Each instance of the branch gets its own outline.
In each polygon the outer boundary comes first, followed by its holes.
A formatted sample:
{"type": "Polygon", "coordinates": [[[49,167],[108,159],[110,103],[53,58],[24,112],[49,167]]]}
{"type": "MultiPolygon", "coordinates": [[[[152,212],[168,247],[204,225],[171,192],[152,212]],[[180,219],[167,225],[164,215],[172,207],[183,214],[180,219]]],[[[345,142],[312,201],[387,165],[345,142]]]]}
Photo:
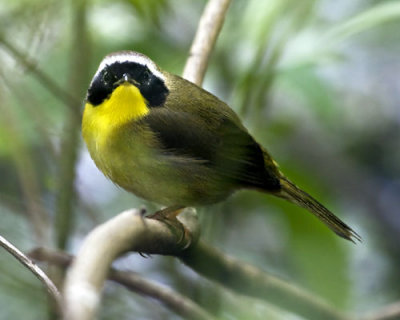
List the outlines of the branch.
{"type": "Polygon", "coordinates": [[[111,219],[94,229],[86,238],[67,274],[64,290],[64,305],[65,309],[64,320],[83,320],[94,318],[100,299],[102,288],[112,262],[119,256],[129,251],[136,251],[151,254],[176,255],[198,239],[199,232],[196,213],[193,209],[187,209],[179,215],[179,220],[185,225],[186,231],[178,221],[161,222],[157,220],[144,218],[138,210],[128,210],[111,219]]]}
{"type": "Polygon", "coordinates": [[[369,314],[360,318],[362,320],[395,320],[400,318],[400,301],[393,303],[386,306],[382,308],[377,311],[372,312],[369,314]]]}
{"type": "Polygon", "coordinates": [[[239,293],[258,298],[309,319],[346,320],[351,318],[335,310],[325,302],[302,289],[266,273],[252,266],[227,256],[201,242],[196,244],[199,231],[196,217],[193,209],[187,209],[179,217],[180,221],[185,225],[186,231],[178,224],[143,218],[138,211],[126,211],[108,221],[91,232],[84,242],[67,276],[64,293],[66,315],[65,319],[81,320],[93,318],[99,302],[102,288],[112,261],[120,255],[130,251],[177,256],[188,266],[198,273],[239,293]]]}
{"type": "Polygon", "coordinates": [[[347,320],[351,318],[337,311],[320,298],[312,295],[306,291],[243,262],[223,254],[201,241],[180,254],[180,258],[186,265],[198,273],[231,289],[241,294],[262,299],[267,302],[273,304],[290,311],[307,319],[314,320],[322,319],[327,320],[347,320]]]}
{"type": "MultiPolygon", "coordinates": [[[[202,320],[213,319],[213,316],[204,310],[191,300],[180,294],[168,288],[161,286],[154,282],[145,279],[138,274],[134,272],[119,271],[113,268],[111,268],[107,278],[118,283],[130,290],[153,298],[158,300],[177,314],[184,318],[188,318],[198,320],[202,320]]],[[[69,266],[73,258],[72,256],[62,252],[42,248],[38,248],[30,253],[29,256],[36,260],[53,264],[65,268],[69,266]]]]}
{"type": "MultiPolygon", "coordinates": [[[[80,100],[73,96],[56,83],[56,82],[37,67],[37,63],[31,60],[25,53],[20,50],[5,38],[3,34],[0,33],[0,42],[7,51],[20,63],[29,71],[33,73],[33,74],[42,85],[48,89],[51,93],[68,107],[72,105],[80,106],[81,104],[80,100]]],[[[79,117],[79,114],[76,115],[79,117]]]]}
{"type": "Polygon", "coordinates": [[[197,31],[190,50],[190,55],[184,68],[183,75],[184,78],[200,86],[202,84],[211,52],[214,47],[215,43],[224,21],[225,15],[231,1],[232,0],[210,0],[207,4],[200,20],[197,31]]]}
{"type": "Polygon", "coordinates": [[[0,245],[7,251],[14,256],[17,260],[34,274],[42,283],[45,287],[49,295],[52,299],[56,308],[57,313],[61,314],[62,309],[62,305],[61,303],[62,299],[60,294],[57,288],[44,272],[31,260],[26,256],[19,250],[4,238],[0,235],[0,245]]]}

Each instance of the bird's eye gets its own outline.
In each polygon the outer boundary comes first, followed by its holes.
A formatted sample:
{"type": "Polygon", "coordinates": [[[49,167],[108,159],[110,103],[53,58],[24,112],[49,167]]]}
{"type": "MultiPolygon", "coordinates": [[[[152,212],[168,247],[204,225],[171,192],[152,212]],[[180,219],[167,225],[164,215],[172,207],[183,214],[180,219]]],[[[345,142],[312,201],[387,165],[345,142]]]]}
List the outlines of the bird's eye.
{"type": "Polygon", "coordinates": [[[150,78],[150,74],[149,70],[145,69],[147,70],[144,70],[141,76],[142,83],[143,82],[145,83],[148,82],[150,78]]]}
{"type": "Polygon", "coordinates": [[[113,83],[116,79],[115,75],[108,70],[105,70],[103,74],[103,80],[104,82],[109,84],[113,83]]]}

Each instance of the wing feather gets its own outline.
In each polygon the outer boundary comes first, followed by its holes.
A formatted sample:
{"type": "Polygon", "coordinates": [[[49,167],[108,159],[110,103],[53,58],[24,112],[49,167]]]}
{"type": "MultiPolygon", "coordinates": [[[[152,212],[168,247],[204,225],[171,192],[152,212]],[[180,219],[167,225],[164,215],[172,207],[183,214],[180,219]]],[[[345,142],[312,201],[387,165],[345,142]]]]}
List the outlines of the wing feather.
{"type": "Polygon", "coordinates": [[[219,122],[207,123],[202,117],[197,117],[187,112],[172,110],[161,107],[153,110],[141,120],[144,124],[148,126],[156,137],[161,152],[167,156],[177,157],[191,161],[195,160],[212,169],[215,177],[222,179],[228,179],[239,186],[262,188],[276,188],[279,184],[279,180],[275,177],[266,172],[265,168],[263,151],[250,135],[241,127],[226,117],[221,117],[219,122]]]}

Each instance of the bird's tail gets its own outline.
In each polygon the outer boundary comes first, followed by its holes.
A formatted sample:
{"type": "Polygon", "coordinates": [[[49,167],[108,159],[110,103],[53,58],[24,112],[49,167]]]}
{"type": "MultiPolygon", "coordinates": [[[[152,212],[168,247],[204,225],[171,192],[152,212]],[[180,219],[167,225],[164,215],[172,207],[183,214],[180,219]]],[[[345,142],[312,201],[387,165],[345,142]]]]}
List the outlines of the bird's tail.
{"type": "Polygon", "coordinates": [[[361,237],[353,230],[346,224],[337,217],[320,203],[308,194],[299,188],[291,182],[285,177],[281,177],[280,180],[281,185],[281,189],[276,195],[287,200],[308,210],[318,218],[324,223],[333,231],[338,235],[342,237],[355,243],[355,241],[361,241],[361,237]]]}

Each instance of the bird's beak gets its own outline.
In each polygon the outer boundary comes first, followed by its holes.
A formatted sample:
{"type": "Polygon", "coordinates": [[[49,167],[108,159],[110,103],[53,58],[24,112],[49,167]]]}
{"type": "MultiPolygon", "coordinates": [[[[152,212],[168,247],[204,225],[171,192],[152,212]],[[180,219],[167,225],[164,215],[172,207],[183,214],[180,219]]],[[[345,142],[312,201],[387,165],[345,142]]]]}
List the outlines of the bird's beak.
{"type": "Polygon", "coordinates": [[[129,75],[129,73],[124,73],[122,77],[116,82],[116,85],[127,84],[132,84],[136,86],[138,86],[138,82],[129,75]]]}

